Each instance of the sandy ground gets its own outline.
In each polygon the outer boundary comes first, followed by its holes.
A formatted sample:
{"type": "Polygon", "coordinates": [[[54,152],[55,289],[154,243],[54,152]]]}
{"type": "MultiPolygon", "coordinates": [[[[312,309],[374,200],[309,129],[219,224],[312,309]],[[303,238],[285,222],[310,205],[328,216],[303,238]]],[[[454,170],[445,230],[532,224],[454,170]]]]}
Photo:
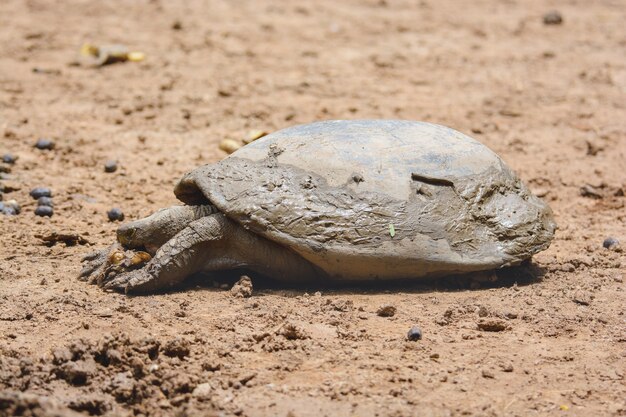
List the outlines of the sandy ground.
{"type": "Polygon", "coordinates": [[[626,59],[626,8],[623,1],[326,1],[308,3],[293,1],[81,1],[3,0],[0,5],[0,152],[20,156],[4,183],[4,202],[13,198],[23,206],[21,215],[0,217],[0,415],[69,415],[74,412],[95,415],[385,416],[390,415],[626,415],[626,346],[624,252],[602,248],[602,241],[610,235],[626,243],[626,59]],[[469,134],[499,153],[527,184],[552,206],[560,229],[550,249],[535,256],[533,267],[498,273],[502,280],[488,285],[468,281],[377,287],[289,288],[256,284],[252,298],[237,298],[210,282],[193,282],[171,293],[139,297],[110,293],[77,280],[81,255],[111,243],[118,224],[107,221],[106,210],[119,206],[131,220],[176,203],[171,189],[183,172],[226,156],[216,147],[223,138],[242,139],[250,129],[273,130],[318,119],[399,118],[437,122],[469,134]],[[121,43],[146,54],[145,61],[94,68],[75,65],[82,42],[121,43]],[[52,188],[55,214],[50,218],[36,217],[29,191],[38,185],[52,188]],[[85,244],[46,246],[41,238],[54,232],[78,234],[85,244]],[[544,25],[542,16],[553,8],[562,12],[562,25],[544,25]],[[33,147],[38,138],[53,138],[56,149],[44,152],[33,147]],[[404,335],[415,324],[424,332],[422,341],[407,342],[404,335]],[[398,309],[394,317],[379,317],[375,311],[386,303],[398,309]],[[105,174],[103,166],[110,158],[119,161],[118,172],[105,174]],[[496,331],[480,330],[488,322],[496,331]]]}

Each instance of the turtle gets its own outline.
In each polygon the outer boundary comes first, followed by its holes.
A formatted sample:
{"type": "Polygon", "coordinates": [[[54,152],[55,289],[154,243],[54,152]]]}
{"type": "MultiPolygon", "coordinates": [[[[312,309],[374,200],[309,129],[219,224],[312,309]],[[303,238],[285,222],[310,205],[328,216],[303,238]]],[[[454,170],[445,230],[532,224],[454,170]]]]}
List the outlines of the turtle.
{"type": "Polygon", "coordinates": [[[456,130],[432,123],[401,120],[335,120],[310,123],[279,130],[245,146],[219,162],[201,166],[186,173],[174,188],[174,195],[184,204],[162,209],[148,217],[119,226],[116,241],[111,247],[86,256],[80,278],[112,290],[141,293],[167,290],[193,274],[231,270],[245,270],[288,283],[335,282],[431,278],[497,269],[522,263],[549,246],[556,228],[551,209],[543,200],[532,194],[500,157],[483,144],[456,130]]]}

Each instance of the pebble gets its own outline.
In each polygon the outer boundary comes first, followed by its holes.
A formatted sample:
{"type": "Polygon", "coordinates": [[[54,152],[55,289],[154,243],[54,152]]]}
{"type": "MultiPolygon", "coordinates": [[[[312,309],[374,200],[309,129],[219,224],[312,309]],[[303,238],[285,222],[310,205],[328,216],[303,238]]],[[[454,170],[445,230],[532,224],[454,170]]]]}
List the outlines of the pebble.
{"type": "Polygon", "coordinates": [[[2,162],[9,164],[13,164],[17,161],[18,157],[12,154],[8,153],[2,156],[2,162]]]}
{"type": "Polygon", "coordinates": [[[105,162],[104,169],[106,173],[112,173],[116,171],[117,171],[118,168],[117,161],[111,160],[109,160],[105,162]]]}
{"type": "Polygon", "coordinates": [[[223,139],[219,144],[219,149],[220,149],[229,154],[231,154],[243,146],[239,143],[231,139],[223,139]]]}
{"type": "Polygon", "coordinates": [[[0,212],[1,212],[6,215],[16,215],[20,213],[21,212],[21,208],[17,201],[13,200],[9,200],[5,202],[4,203],[0,202],[0,212]]]}
{"type": "Polygon", "coordinates": [[[124,219],[124,215],[121,209],[117,208],[113,208],[107,212],[108,219],[111,221],[121,221],[124,219]]]}
{"type": "Polygon", "coordinates": [[[614,250],[618,248],[620,244],[619,240],[615,238],[611,237],[607,237],[603,242],[603,247],[610,250],[614,250]]]}
{"type": "Polygon", "coordinates": [[[390,317],[394,316],[397,310],[395,306],[391,305],[384,305],[380,307],[379,307],[377,311],[377,315],[381,317],[390,317]]]}
{"type": "Polygon", "coordinates": [[[174,30],[182,30],[183,26],[181,22],[177,20],[172,23],[171,28],[174,30]]]}
{"type": "Polygon", "coordinates": [[[44,206],[53,207],[53,201],[51,197],[43,196],[38,198],[37,203],[38,206],[44,206]]]}
{"type": "Polygon", "coordinates": [[[17,214],[13,208],[5,205],[4,203],[0,202],[0,213],[4,214],[5,215],[15,215],[17,214]]]}
{"type": "Polygon", "coordinates": [[[53,208],[49,206],[37,206],[35,210],[35,215],[43,217],[48,216],[46,217],[51,217],[53,214],[53,208]]]}
{"type": "Polygon", "coordinates": [[[54,141],[50,139],[41,138],[40,140],[39,138],[35,145],[35,148],[42,150],[50,150],[54,149],[55,145],[54,141]]]}
{"type": "Polygon", "coordinates": [[[543,23],[546,25],[560,25],[563,21],[563,19],[561,13],[555,10],[554,10],[544,14],[543,19],[543,23]]]}
{"type": "Polygon", "coordinates": [[[29,194],[34,199],[38,199],[41,197],[52,197],[52,193],[50,189],[46,187],[36,187],[31,190],[29,194]]]}
{"type": "Polygon", "coordinates": [[[477,324],[478,329],[482,331],[491,332],[498,332],[508,330],[510,327],[508,323],[504,320],[499,319],[495,318],[480,318],[477,324]]]}
{"type": "Polygon", "coordinates": [[[417,326],[413,326],[408,332],[407,335],[407,339],[410,341],[417,341],[421,339],[422,337],[422,333],[421,329],[417,326]]]}

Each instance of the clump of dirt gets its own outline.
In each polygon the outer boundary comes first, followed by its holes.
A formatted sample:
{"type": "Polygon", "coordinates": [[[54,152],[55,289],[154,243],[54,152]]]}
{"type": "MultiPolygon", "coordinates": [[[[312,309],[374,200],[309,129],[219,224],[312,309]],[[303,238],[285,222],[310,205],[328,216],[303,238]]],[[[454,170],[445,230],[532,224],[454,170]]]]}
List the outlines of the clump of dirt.
{"type": "MultiPolygon", "coordinates": [[[[153,338],[133,339],[124,334],[115,334],[94,342],[82,339],[75,340],[67,345],[56,348],[36,362],[15,352],[0,362],[0,386],[6,387],[8,392],[13,392],[10,409],[16,411],[16,407],[49,408],[46,404],[16,394],[28,387],[30,392],[47,392],[52,388],[60,393],[61,405],[70,409],[96,415],[111,413],[135,413],[152,414],[188,403],[199,380],[206,371],[196,366],[190,366],[184,359],[190,356],[189,341],[181,338],[160,341],[153,338]]],[[[204,401],[203,409],[212,409],[210,402],[204,401]]]]}
{"type": "Polygon", "coordinates": [[[244,275],[234,284],[230,291],[233,296],[237,298],[248,298],[252,296],[253,290],[252,280],[247,276],[244,275]]]}
{"type": "Polygon", "coordinates": [[[79,417],[83,415],[59,404],[51,398],[18,392],[6,391],[0,392],[0,415],[5,416],[45,417],[79,417]]]}

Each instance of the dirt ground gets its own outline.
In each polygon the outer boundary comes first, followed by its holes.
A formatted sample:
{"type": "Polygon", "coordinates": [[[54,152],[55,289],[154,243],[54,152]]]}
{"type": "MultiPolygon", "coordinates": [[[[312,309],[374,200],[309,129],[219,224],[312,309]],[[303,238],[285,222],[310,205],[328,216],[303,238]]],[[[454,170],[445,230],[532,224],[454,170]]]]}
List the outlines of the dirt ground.
{"type": "Polygon", "coordinates": [[[626,8],[623,1],[433,1],[367,0],[327,1],[86,1],[3,0],[0,5],[0,154],[11,152],[19,157],[4,180],[4,202],[15,198],[23,207],[19,216],[0,216],[0,415],[226,415],[267,416],[626,415],[626,338],[624,252],[602,248],[609,235],[626,243],[626,8]],[[499,281],[488,284],[465,278],[407,285],[291,288],[256,283],[252,298],[235,298],[221,282],[229,276],[190,283],[171,293],[137,297],[107,292],[77,280],[82,255],[112,243],[117,223],[109,222],[105,211],[118,206],[131,220],[176,203],[172,190],[177,179],[188,170],[226,156],[217,146],[223,138],[242,139],[251,128],[269,131],[318,119],[399,118],[441,123],[473,136],[497,152],[554,211],[559,228],[551,248],[535,256],[533,266],[498,272],[499,281]],[[146,54],[146,60],[94,68],[76,64],[82,43],[120,43],[146,54]],[[55,207],[52,218],[36,217],[29,191],[38,185],[52,188],[55,207]],[[42,238],[54,232],[79,235],[81,244],[47,246],[42,238]],[[544,25],[543,15],[556,8],[563,16],[562,24],[544,25]],[[38,138],[52,138],[57,146],[49,152],[32,147],[38,138]],[[416,324],[423,332],[422,341],[406,341],[407,331],[416,324]],[[392,317],[378,317],[376,310],[387,303],[398,309],[392,317]],[[104,162],[113,159],[120,164],[116,173],[104,173],[104,162]]]}

